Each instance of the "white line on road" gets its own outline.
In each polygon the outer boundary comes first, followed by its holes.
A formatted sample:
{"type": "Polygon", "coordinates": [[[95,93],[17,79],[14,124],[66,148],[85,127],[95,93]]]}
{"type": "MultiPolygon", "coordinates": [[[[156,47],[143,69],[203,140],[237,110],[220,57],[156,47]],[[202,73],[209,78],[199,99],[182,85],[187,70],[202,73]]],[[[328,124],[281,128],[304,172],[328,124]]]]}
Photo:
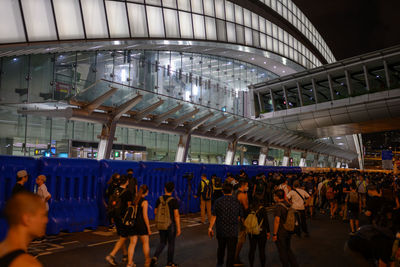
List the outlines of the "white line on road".
{"type": "Polygon", "coordinates": [[[79,243],[79,241],[69,241],[71,242],[67,242],[59,243],[62,245],[66,245],[75,243],[79,243]]]}
{"type": "Polygon", "coordinates": [[[87,245],[89,246],[87,247],[92,247],[105,244],[112,243],[117,241],[120,239],[114,239],[116,240],[112,240],[96,243],[87,245]]]}
{"type": "Polygon", "coordinates": [[[52,254],[52,252],[44,252],[42,253],[41,253],[35,256],[35,258],[37,258],[41,256],[48,255],[52,254]]]}

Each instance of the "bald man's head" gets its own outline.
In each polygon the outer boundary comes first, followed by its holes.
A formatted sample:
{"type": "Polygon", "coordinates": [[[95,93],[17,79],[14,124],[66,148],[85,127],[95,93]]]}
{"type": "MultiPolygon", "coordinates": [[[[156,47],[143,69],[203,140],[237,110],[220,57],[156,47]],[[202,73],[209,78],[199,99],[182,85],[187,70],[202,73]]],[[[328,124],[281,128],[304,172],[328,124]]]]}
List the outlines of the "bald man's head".
{"type": "Polygon", "coordinates": [[[13,196],[6,204],[4,212],[5,217],[10,227],[22,225],[28,228],[33,233],[31,234],[37,236],[43,235],[45,230],[48,219],[47,218],[47,213],[45,204],[39,196],[34,194],[30,192],[22,192],[13,196]]]}

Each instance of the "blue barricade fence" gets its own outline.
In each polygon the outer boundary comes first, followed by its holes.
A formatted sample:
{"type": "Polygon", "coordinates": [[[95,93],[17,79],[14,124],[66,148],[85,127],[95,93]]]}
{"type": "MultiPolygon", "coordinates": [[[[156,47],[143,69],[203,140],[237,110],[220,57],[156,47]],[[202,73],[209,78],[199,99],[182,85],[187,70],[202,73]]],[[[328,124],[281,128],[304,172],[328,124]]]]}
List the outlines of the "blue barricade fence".
{"type": "MultiPolygon", "coordinates": [[[[138,181],[138,187],[145,183],[149,188],[149,193],[146,198],[149,202],[149,218],[154,219],[154,209],[157,198],[164,193],[164,184],[169,181],[175,182],[175,191],[174,196],[178,199],[181,214],[199,211],[199,199],[194,198],[197,192],[202,173],[206,174],[209,179],[213,173],[224,180],[228,172],[237,175],[243,169],[251,178],[259,173],[281,172],[286,173],[301,173],[301,168],[293,167],[247,166],[233,166],[210,164],[149,162],[140,162],[124,161],[77,159],[45,158],[36,159],[29,157],[0,156],[0,212],[4,207],[6,200],[11,196],[11,191],[16,182],[16,173],[20,170],[26,170],[30,176],[26,188],[33,192],[37,175],[44,174],[47,178],[46,184],[51,195],[47,234],[57,234],[61,231],[75,232],[84,230],[86,228],[95,228],[99,225],[107,225],[105,191],[107,187],[107,182],[113,173],[125,174],[127,169],[133,169],[134,175],[138,181]]],[[[4,219],[0,219],[0,241],[4,238],[7,228],[4,219]]]]}

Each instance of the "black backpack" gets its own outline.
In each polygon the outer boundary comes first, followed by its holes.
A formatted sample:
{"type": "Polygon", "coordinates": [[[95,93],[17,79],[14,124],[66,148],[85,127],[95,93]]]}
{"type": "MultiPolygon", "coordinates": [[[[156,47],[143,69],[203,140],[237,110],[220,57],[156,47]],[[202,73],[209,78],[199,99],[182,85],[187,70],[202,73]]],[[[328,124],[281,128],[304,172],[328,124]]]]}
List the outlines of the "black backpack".
{"type": "Polygon", "coordinates": [[[121,195],[127,191],[127,189],[126,188],[121,191],[119,189],[115,189],[111,196],[110,195],[109,201],[108,208],[107,212],[110,217],[119,217],[121,214],[121,210],[122,202],[121,195]]]}
{"type": "Polygon", "coordinates": [[[259,196],[263,196],[265,192],[265,182],[261,179],[259,180],[257,180],[256,183],[255,194],[259,196]]]}
{"type": "Polygon", "coordinates": [[[138,206],[136,205],[132,206],[129,206],[122,220],[123,224],[127,226],[132,227],[135,225],[136,221],[137,214],[138,208],[138,206]]]}
{"type": "Polygon", "coordinates": [[[203,192],[202,191],[202,196],[204,200],[211,200],[212,192],[212,185],[210,180],[208,183],[203,180],[201,180],[201,183],[204,183],[203,192]]]}

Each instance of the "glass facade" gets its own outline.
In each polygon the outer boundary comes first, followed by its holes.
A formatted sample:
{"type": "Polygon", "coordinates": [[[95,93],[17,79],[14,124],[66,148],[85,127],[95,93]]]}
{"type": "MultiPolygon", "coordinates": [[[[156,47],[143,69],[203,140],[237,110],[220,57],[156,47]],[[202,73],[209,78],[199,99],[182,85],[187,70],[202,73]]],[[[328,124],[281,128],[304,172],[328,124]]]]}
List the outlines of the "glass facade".
{"type": "MultiPolygon", "coordinates": [[[[9,0],[3,0],[0,15],[0,25],[9,25],[10,27],[0,27],[0,44],[20,43],[46,41],[56,41],[90,39],[109,39],[128,38],[196,40],[238,44],[273,52],[307,68],[321,66],[321,62],[317,58],[309,49],[289,33],[268,20],[245,8],[225,0],[201,0],[193,1],[185,0],[173,1],[169,0],[151,1],[128,0],[124,1],[110,0],[40,0],[36,1],[24,0],[19,1],[9,0]]],[[[320,36],[301,12],[286,0],[282,3],[277,0],[268,0],[266,4],[270,6],[284,18],[290,21],[310,40],[329,62],[334,62],[333,56],[320,36]]]]}

